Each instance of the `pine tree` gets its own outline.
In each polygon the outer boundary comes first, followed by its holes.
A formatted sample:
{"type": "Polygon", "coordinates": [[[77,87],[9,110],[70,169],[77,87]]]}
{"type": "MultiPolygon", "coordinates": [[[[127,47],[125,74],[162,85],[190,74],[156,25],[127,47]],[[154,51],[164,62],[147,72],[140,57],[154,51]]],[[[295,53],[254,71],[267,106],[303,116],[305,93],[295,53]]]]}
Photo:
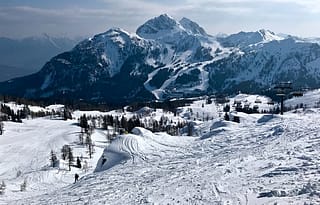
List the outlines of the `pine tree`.
{"type": "Polygon", "coordinates": [[[81,165],[81,161],[79,157],[77,157],[77,161],[76,162],[77,168],[81,168],[82,166],[81,165]]]}
{"type": "Polygon", "coordinates": [[[65,107],[63,112],[63,116],[64,120],[72,119],[72,115],[70,110],[66,107],[65,107]]]}
{"type": "Polygon", "coordinates": [[[193,136],[194,128],[194,126],[192,122],[188,122],[187,126],[187,130],[188,136],[193,136]]]}
{"type": "Polygon", "coordinates": [[[80,122],[79,123],[81,128],[81,132],[83,132],[83,130],[86,132],[88,132],[89,127],[87,118],[85,114],[84,115],[80,117],[80,122]]]}
{"type": "Polygon", "coordinates": [[[28,106],[29,105],[25,105],[23,108],[23,111],[22,109],[20,116],[21,114],[21,118],[28,118],[28,116],[29,116],[31,112],[28,106]]]}
{"type": "Polygon", "coordinates": [[[61,156],[63,160],[67,160],[66,159],[68,156],[69,149],[69,145],[64,145],[61,150],[62,155],[61,156]]]}
{"type": "Polygon", "coordinates": [[[225,119],[227,121],[231,120],[230,119],[230,118],[227,112],[225,112],[224,120],[225,119]]]}
{"type": "Polygon", "coordinates": [[[4,125],[2,121],[1,120],[0,118],[0,135],[2,135],[4,130],[4,125]]]}
{"type": "Polygon", "coordinates": [[[128,130],[128,121],[127,120],[123,115],[120,121],[120,124],[121,128],[125,128],[123,129],[128,130]]]}
{"type": "Polygon", "coordinates": [[[230,105],[228,104],[226,105],[225,106],[223,109],[224,112],[229,112],[230,110],[230,105]]]}
{"type": "Polygon", "coordinates": [[[71,171],[71,167],[73,163],[74,159],[73,157],[73,153],[71,147],[68,146],[68,157],[69,167],[69,171],[71,171]]]}

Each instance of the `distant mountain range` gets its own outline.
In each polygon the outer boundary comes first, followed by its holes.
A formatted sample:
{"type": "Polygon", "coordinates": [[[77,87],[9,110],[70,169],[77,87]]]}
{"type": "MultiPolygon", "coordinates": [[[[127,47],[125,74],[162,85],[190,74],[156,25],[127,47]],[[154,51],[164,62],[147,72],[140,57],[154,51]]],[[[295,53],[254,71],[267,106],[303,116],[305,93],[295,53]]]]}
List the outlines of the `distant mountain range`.
{"type": "Polygon", "coordinates": [[[73,48],[81,39],[73,39],[62,37],[52,37],[48,35],[44,34],[38,37],[30,37],[22,39],[12,39],[1,37],[0,40],[0,81],[8,80],[12,78],[24,76],[38,71],[42,68],[44,64],[57,54],[67,51],[73,48]]]}
{"type": "Polygon", "coordinates": [[[320,46],[317,39],[304,39],[287,35],[279,35],[267,30],[261,30],[254,32],[241,32],[227,36],[221,35],[215,37],[210,35],[198,24],[186,18],[177,21],[168,15],[164,14],[149,20],[138,28],[136,33],[131,34],[119,28],[114,28],[79,43],[70,51],[59,54],[46,63],[40,71],[28,76],[11,80],[0,84],[0,93],[37,99],[41,98],[78,100],[82,99],[90,101],[120,103],[158,99],[161,100],[171,98],[209,94],[222,92],[230,94],[240,91],[262,93],[280,81],[293,81],[296,88],[305,87],[316,88],[320,87],[320,46]]]}

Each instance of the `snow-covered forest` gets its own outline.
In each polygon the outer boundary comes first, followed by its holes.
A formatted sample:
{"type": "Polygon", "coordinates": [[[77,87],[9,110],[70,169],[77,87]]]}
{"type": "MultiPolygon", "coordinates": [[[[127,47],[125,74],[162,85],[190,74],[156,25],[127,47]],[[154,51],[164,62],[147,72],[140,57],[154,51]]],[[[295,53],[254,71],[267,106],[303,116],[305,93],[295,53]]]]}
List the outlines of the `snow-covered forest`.
{"type": "Polygon", "coordinates": [[[170,109],[155,107],[133,107],[127,106],[120,109],[108,111],[91,111],[75,110],[63,105],[52,105],[45,107],[1,101],[0,126],[0,204],[319,204],[320,188],[319,158],[320,146],[320,112],[319,108],[320,90],[306,92],[303,97],[297,97],[285,101],[286,111],[283,116],[279,114],[279,105],[266,96],[239,94],[235,96],[219,98],[209,97],[191,99],[183,104],[170,109]],[[80,179],[75,179],[76,173],[80,179]]]}

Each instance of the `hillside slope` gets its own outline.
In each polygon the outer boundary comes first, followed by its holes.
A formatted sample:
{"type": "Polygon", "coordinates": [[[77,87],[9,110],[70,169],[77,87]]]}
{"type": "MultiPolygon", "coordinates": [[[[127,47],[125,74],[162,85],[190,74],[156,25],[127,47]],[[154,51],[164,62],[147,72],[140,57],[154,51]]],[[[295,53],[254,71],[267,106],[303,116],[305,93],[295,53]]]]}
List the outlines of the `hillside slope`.
{"type": "MultiPolygon", "coordinates": [[[[319,185],[320,175],[318,171],[319,157],[320,150],[319,145],[320,140],[319,129],[320,111],[311,107],[298,113],[288,112],[283,116],[266,114],[252,114],[236,113],[240,118],[240,124],[225,121],[218,117],[220,107],[214,104],[207,104],[202,107],[204,101],[200,100],[183,109],[181,116],[188,117],[191,109],[200,113],[210,109],[216,118],[205,121],[195,120],[195,133],[193,137],[181,136],[172,136],[162,133],[152,133],[142,128],[135,128],[132,134],[121,135],[101,152],[107,160],[104,165],[101,158],[96,160],[95,172],[89,173],[81,178],[79,182],[71,185],[72,177],[67,182],[71,183],[61,185],[60,181],[44,184],[40,181],[42,188],[29,190],[25,193],[14,193],[14,187],[10,187],[11,191],[3,197],[5,203],[12,204],[177,204],[299,204],[309,203],[314,204],[319,203],[319,185]]],[[[64,127],[67,131],[73,126],[63,121],[51,123],[64,127]]],[[[256,96],[240,95],[234,99],[256,99],[256,96]]],[[[15,128],[9,126],[7,135],[14,132],[15,128]]],[[[12,148],[6,148],[6,152],[11,153],[16,150],[12,148]]],[[[38,119],[37,124],[44,124],[43,119],[38,119]]],[[[37,172],[31,172],[29,176],[37,176],[37,172]]],[[[51,139],[50,135],[46,134],[43,139],[51,139]]],[[[44,163],[36,160],[34,164],[40,164],[44,163]]],[[[69,137],[74,135],[70,129],[69,137]]],[[[21,155],[23,160],[26,155],[21,155]]]]}

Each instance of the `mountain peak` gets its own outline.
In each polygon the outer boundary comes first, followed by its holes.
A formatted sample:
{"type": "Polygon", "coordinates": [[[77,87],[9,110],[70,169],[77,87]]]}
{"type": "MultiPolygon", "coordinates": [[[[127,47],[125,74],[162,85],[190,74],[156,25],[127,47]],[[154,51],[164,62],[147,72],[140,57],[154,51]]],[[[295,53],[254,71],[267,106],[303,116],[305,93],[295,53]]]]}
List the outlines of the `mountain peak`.
{"type": "Polygon", "coordinates": [[[281,40],[283,40],[283,38],[277,35],[273,32],[269,30],[264,29],[260,29],[260,30],[256,32],[259,33],[265,42],[266,41],[281,40]]]}
{"type": "Polygon", "coordinates": [[[195,35],[202,35],[206,36],[207,34],[204,29],[195,22],[190,20],[190,19],[183,17],[179,22],[183,27],[185,30],[195,35]]]}
{"type": "Polygon", "coordinates": [[[99,42],[105,42],[110,40],[114,42],[122,45],[126,43],[126,42],[130,42],[130,40],[132,35],[128,32],[120,28],[116,27],[112,27],[103,33],[98,34],[93,37],[94,38],[89,38],[90,41],[96,41],[96,43],[99,42]]]}
{"type": "Polygon", "coordinates": [[[164,34],[168,33],[168,32],[177,30],[182,29],[179,23],[174,19],[167,14],[163,14],[159,16],[149,20],[137,29],[136,33],[140,36],[144,38],[153,39],[155,39],[164,34]]]}
{"type": "Polygon", "coordinates": [[[179,22],[167,14],[163,14],[159,16],[149,20],[138,28],[136,32],[140,37],[147,39],[162,40],[167,43],[172,43],[172,41],[176,41],[187,36],[203,36],[207,37],[209,36],[201,26],[187,18],[182,18],[179,22]]]}
{"type": "Polygon", "coordinates": [[[113,27],[111,28],[104,33],[103,34],[111,36],[116,34],[120,35],[118,34],[124,34],[128,36],[130,35],[128,32],[120,28],[117,27],[113,27]]]}

